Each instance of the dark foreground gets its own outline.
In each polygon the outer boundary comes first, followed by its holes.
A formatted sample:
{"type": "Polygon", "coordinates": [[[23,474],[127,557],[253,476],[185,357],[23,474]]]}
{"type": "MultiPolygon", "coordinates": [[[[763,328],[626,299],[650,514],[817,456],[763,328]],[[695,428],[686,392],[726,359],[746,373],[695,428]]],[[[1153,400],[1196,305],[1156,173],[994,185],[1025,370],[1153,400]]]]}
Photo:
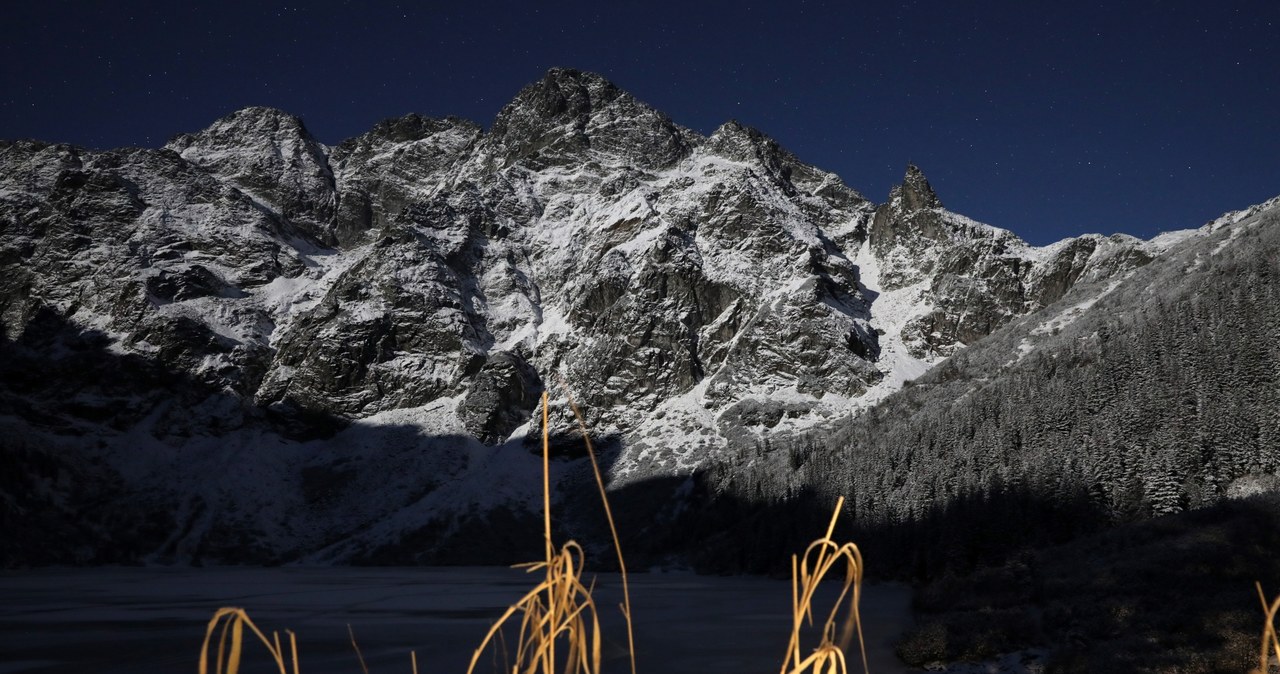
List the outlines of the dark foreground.
{"type": "MultiPolygon", "coordinates": [[[[124,568],[45,570],[2,573],[0,586],[0,674],[52,672],[136,673],[195,672],[205,627],[214,610],[222,606],[242,606],[263,631],[291,629],[298,634],[301,669],[305,674],[360,673],[347,633],[350,624],[372,674],[410,673],[410,650],[416,650],[420,674],[463,674],[475,647],[501,612],[537,582],[521,570],[502,568],[124,568]]],[[[657,573],[632,576],[638,667],[642,674],[773,672],[779,668],[789,633],[790,591],[788,582],[750,577],[711,577],[680,573],[657,573]]],[[[900,585],[877,585],[864,588],[862,607],[873,672],[887,674],[908,671],[894,657],[892,644],[909,622],[910,591],[900,585]]],[[[625,633],[615,607],[622,598],[616,574],[600,574],[597,595],[605,631],[605,672],[626,672],[625,633]]],[[[246,651],[247,672],[270,671],[266,650],[253,643],[246,651]]]]}

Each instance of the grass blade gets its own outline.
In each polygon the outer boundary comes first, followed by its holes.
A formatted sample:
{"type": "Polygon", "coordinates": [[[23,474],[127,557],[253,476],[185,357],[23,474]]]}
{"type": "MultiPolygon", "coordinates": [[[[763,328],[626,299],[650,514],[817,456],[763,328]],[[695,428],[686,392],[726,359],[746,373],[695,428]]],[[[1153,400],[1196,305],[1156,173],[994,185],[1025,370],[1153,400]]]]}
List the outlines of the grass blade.
{"type": "Polygon", "coordinates": [[[354,635],[354,633],[350,624],[347,625],[351,643],[356,654],[363,674],[369,674],[369,671],[367,667],[354,635]]]}
{"type": "Polygon", "coordinates": [[[627,628],[628,646],[631,674],[636,674],[636,659],[628,578],[626,565],[619,538],[599,466],[584,418],[573,398],[564,379],[560,376],[559,381],[577,421],[584,442],[586,446],[603,507],[613,540],[619,564],[624,599],[622,609],[627,628]]]}

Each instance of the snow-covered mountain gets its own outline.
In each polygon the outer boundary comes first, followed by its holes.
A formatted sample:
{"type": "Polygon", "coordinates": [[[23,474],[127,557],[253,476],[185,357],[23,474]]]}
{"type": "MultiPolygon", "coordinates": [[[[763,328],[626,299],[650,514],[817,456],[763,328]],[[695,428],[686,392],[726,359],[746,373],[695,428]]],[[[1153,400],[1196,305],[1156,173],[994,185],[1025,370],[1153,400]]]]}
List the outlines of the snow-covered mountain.
{"type": "MultiPolygon", "coordinates": [[[[1012,321],[1070,297],[1081,307],[1190,233],[1156,238],[1082,236],[1039,248],[947,210],[914,165],[884,204],[874,204],[831,173],[803,163],[764,134],[731,121],[703,138],[594,74],[556,68],[517,94],[487,130],[463,120],[405,116],[330,148],[312,138],[299,119],[273,109],[246,108],[158,149],[89,150],[33,141],[0,142],[0,445],[6,469],[0,483],[9,562],[234,559],[398,560],[406,558],[484,560],[475,531],[513,528],[534,501],[535,406],[541,390],[567,388],[584,407],[591,430],[608,448],[615,487],[685,474],[781,433],[798,431],[869,408],[942,360],[1012,321]]],[[[561,453],[580,452],[562,401],[553,427],[561,453]]]]}
{"type": "MultiPolygon", "coordinates": [[[[1103,516],[1123,520],[1200,508],[1230,498],[1275,489],[1280,467],[1280,212],[1280,198],[1225,215],[1198,229],[1162,235],[1147,245],[1159,253],[1149,263],[1121,274],[1082,279],[1057,302],[1015,319],[952,357],[856,418],[837,418],[787,438],[775,433],[770,443],[795,451],[742,457],[721,469],[722,479],[781,495],[807,489],[822,491],[829,500],[845,494],[864,524],[904,524],[951,502],[1024,491],[1049,501],[1083,498],[1103,516]]],[[[1024,516],[1036,527],[1041,513],[1007,515],[1003,526],[1024,516]]]]}

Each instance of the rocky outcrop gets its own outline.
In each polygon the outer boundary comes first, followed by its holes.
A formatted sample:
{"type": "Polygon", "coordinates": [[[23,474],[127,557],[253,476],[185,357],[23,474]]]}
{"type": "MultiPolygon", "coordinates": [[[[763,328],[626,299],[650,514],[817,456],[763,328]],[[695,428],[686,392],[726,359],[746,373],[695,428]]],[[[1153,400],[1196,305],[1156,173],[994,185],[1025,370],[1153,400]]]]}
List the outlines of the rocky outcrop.
{"type": "Polygon", "coordinates": [[[400,218],[411,219],[416,215],[405,210],[418,199],[422,190],[431,190],[448,181],[450,171],[466,158],[481,135],[481,129],[473,123],[455,118],[440,120],[410,114],[401,118],[385,120],[364,135],[345,141],[334,148],[329,160],[334,172],[337,192],[340,196],[332,225],[333,241],[342,248],[357,245],[370,230],[390,229],[400,218]]]}
{"type": "Polygon", "coordinates": [[[916,287],[929,298],[930,308],[903,325],[901,339],[913,356],[924,359],[943,358],[980,339],[1019,316],[1056,302],[1082,278],[1097,279],[1122,275],[1153,259],[1141,241],[1122,235],[1105,238],[1093,234],[1066,240],[1040,249],[1032,248],[1008,231],[981,224],[946,210],[921,170],[909,164],[902,183],[891,190],[888,201],[877,208],[867,238],[871,252],[880,263],[880,289],[890,291],[916,287]]]}
{"type": "Polygon", "coordinates": [[[310,135],[299,118],[271,108],[249,107],[228,115],[201,132],[177,136],[167,144],[166,148],[233,185],[254,202],[272,211],[307,235],[325,244],[337,243],[337,239],[331,225],[337,199],[333,175],[328,163],[327,150],[310,135]]]}
{"type": "Polygon", "coordinates": [[[111,336],[117,349],[164,360],[165,365],[206,383],[251,394],[270,355],[267,345],[272,319],[269,310],[248,300],[250,290],[304,272],[304,254],[284,241],[295,232],[286,220],[261,210],[251,199],[168,150],[126,149],[93,154],[73,147],[27,143],[8,143],[0,150],[6,169],[5,197],[0,203],[4,269],[14,286],[4,299],[5,335],[18,340],[39,312],[51,311],[62,319],[111,336]]]}
{"type": "Polygon", "coordinates": [[[467,393],[459,405],[458,414],[466,428],[474,437],[487,444],[495,444],[509,437],[516,428],[528,422],[539,402],[538,397],[543,387],[537,372],[520,356],[505,352],[495,352],[490,355],[479,368],[467,393]]]}
{"type": "Polygon", "coordinates": [[[553,68],[540,80],[523,89],[514,100],[500,111],[490,130],[483,151],[494,169],[501,170],[519,162],[535,170],[551,166],[576,166],[595,160],[606,159],[647,171],[665,168],[685,157],[698,139],[692,132],[677,125],[665,115],[644,104],[598,75],[562,68],[553,68]]]}

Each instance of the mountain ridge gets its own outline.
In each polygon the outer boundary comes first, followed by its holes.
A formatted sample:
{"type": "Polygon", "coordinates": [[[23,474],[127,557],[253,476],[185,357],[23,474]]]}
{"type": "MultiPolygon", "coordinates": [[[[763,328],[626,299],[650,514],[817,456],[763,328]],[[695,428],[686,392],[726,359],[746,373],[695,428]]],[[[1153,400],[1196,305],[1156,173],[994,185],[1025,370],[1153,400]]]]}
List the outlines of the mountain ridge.
{"type": "MultiPolygon", "coordinates": [[[[555,68],[515,96],[487,131],[465,120],[402,116],[329,148],[313,139],[296,117],[261,107],[235,112],[158,150],[127,149],[99,152],[25,141],[0,143],[0,315],[17,374],[3,394],[5,421],[23,441],[21,466],[47,461],[72,474],[131,485],[115,502],[124,514],[139,491],[149,491],[166,534],[128,554],[159,559],[298,559],[316,553],[316,539],[280,524],[293,518],[348,544],[328,560],[361,558],[443,527],[424,554],[444,547],[475,493],[491,488],[481,512],[521,512],[530,493],[502,463],[521,466],[539,432],[533,405],[561,377],[584,407],[593,433],[611,449],[614,487],[690,475],[715,460],[751,453],[761,441],[866,410],[932,366],[1007,324],[1086,287],[1093,291],[1164,254],[1166,241],[1087,236],[1040,247],[948,211],[915,165],[883,205],[872,203],[833,174],[805,164],[765,135],[731,121],[702,138],[594,74],[555,68]],[[351,463],[379,458],[409,466],[385,487],[418,500],[361,503],[351,463]],[[60,374],[66,381],[42,382],[37,373],[68,349],[112,359],[60,374]],[[246,464],[263,482],[215,471],[204,485],[173,452],[204,466],[246,464]],[[163,370],[120,383],[120,372],[163,370]],[[319,493],[302,475],[328,475],[319,493]],[[399,459],[416,446],[427,459],[399,459]]],[[[4,491],[13,503],[80,502],[67,485],[50,489],[22,482],[4,491]]],[[[557,402],[552,422],[558,452],[577,452],[572,416],[557,402]]],[[[54,522],[51,536],[70,536],[66,522],[54,522]]]]}

